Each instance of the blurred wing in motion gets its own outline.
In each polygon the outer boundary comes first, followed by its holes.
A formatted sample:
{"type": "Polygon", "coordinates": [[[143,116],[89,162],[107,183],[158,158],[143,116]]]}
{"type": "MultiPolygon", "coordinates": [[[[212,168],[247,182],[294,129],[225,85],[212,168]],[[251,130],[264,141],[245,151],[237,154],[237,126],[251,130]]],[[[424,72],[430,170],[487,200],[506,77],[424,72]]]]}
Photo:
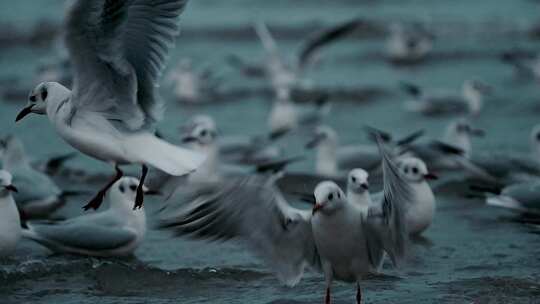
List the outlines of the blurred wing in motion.
{"type": "Polygon", "coordinates": [[[203,195],[173,211],[168,208],[163,211],[162,227],[167,227],[173,230],[178,235],[184,235],[199,239],[222,241],[232,239],[239,239],[245,241],[268,265],[276,274],[281,281],[290,286],[295,285],[301,278],[306,266],[320,268],[320,262],[313,238],[310,220],[310,212],[292,208],[275,188],[264,184],[260,177],[251,177],[240,180],[229,182],[219,188],[212,194],[203,195]]]}
{"type": "Polygon", "coordinates": [[[412,189],[402,178],[393,160],[391,159],[386,147],[383,146],[381,138],[377,136],[377,140],[382,158],[383,178],[383,194],[382,201],[369,209],[368,215],[364,225],[366,232],[367,247],[370,252],[370,257],[374,257],[381,248],[388,253],[394,264],[397,264],[404,256],[407,237],[407,233],[404,218],[406,205],[412,200],[412,189]]]}
{"type": "Polygon", "coordinates": [[[163,69],[169,48],[173,45],[175,36],[179,33],[178,19],[188,0],[120,0],[116,1],[104,0],[91,1],[79,0],[72,5],[67,17],[66,43],[75,72],[73,99],[76,110],[83,109],[101,113],[109,119],[122,122],[132,130],[136,130],[152,124],[160,119],[163,111],[163,104],[159,99],[156,89],[158,79],[163,69]]]}
{"type": "Polygon", "coordinates": [[[398,146],[405,146],[413,143],[425,135],[425,130],[418,130],[398,140],[397,140],[395,144],[398,146]]]}
{"type": "Polygon", "coordinates": [[[338,25],[323,32],[319,34],[308,40],[302,48],[300,52],[299,59],[299,64],[300,70],[307,65],[312,57],[321,47],[339,40],[345,37],[356,30],[359,26],[363,24],[363,21],[356,19],[354,19],[338,25]]]}

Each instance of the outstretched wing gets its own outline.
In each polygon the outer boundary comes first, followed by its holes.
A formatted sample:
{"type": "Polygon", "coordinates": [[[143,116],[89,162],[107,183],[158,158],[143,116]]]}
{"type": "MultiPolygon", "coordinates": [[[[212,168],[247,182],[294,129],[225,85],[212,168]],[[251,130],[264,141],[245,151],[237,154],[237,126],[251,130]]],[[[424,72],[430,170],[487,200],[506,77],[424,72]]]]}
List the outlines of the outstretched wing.
{"type": "Polygon", "coordinates": [[[322,47],[345,37],[356,30],[360,26],[364,24],[362,20],[355,19],[354,20],[348,21],[342,24],[340,24],[321,33],[308,40],[302,48],[300,52],[299,59],[299,67],[305,67],[310,60],[314,53],[322,47]]]}
{"type": "Polygon", "coordinates": [[[394,263],[396,263],[404,257],[407,237],[407,233],[404,219],[405,213],[405,206],[411,201],[412,195],[412,188],[404,181],[386,148],[383,145],[380,137],[376,137],[382,158],[383,178],[383,197],[379,204],[377,204],[369,209],[367,220],[365,221],[364,228],[367,231],[366,236],[370,256],[376,256],[376,253],[382,248],[388,253],[394,263]]]}
{"type": "Polygon", "coordinates": [[[278,49],[277,44],[267,26],[263,21],[258,21],[260,22],[256,22],[254,26],[256,33],[264,47],[266,51],[269,55],[278,55],[278,49]]]}
{"type": "Polygon", "coordinates": [[[313,238],[309,212],[298,210],[290,207],[278,191],[272,186],[265,185],[258,177],[250,177],[239,181],[229,182],[217,187],[218,190],[211,194],[207,193],[173,211],[167,208],[163,214],[162,226],[170,228],[178,235],[184,235],[199,239],[222,241],[233,239],[245,240],[258,256],[262,257],[282,282],[288,285],[294,285],[299,281],[307,265],[319,268],[320,262],[313,238]]]}
{"type": "Polygon", "coordinates": [[[86,110],[99,112],[109,119],[122,122],[128,127],[133,130],[148,126],[160,119],[163,109],[163,105],[156,92],[157,80],[163,69],[167,53],[178,32],[178,19],[188,0],[99,0],[95,1],[79,0],[72,5],[67,17],[66,42],[74,69],[74,95],[73,102],[77,110],[86,110]]]}

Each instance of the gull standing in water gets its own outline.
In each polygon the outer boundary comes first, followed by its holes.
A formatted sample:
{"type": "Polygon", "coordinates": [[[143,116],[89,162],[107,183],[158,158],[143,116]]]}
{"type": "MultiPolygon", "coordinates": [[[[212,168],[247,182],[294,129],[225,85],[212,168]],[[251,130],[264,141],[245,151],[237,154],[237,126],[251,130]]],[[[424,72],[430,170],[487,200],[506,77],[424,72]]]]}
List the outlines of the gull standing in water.
{"type": "MultiPolygon", "coordinates": [[[[398,158],[397,163],[399,171],[404,182],[406,182],[410,190],[410,198],[407,203],[403,206],[405,223],[408,233],[412,235],[416,235],[420,234],[430,226],[433,220],[436,208],[435,203],[435,197],[427,180],[438,178],[433,174],[428,172],[426,165],[420,159],[414,158],[398,158]]],[[[356,204],[366,215],[370,207],[381,205],[381,201],[384,197],[384,192],[370,194],[369,189],[368,173],[360,167],[349,171],[347,182],[347,197],[350,202],[356,204]]]]}
{"type": "Polygon", "coordinates": [[[540,181],[534,181],[514,184],[503,188],[501,192],[496,191],[495,195],[488,194],[486,201],[488,205],[505,208],[519,212],[536,216],[540,216],[540,181]]]}
{"type": "Polygon", "coordinates": [[[400,154],[405,155],[419,157],[430,169],[438,172],[443,171],[465,170],[469,174],[487,180],[495,181],[495,177],[491,176],[482,168],[474,164],[470,159],[472,152],[471,136],[480,137],[486,135],[483,130],[472,127],[470,123],[464,119],[458,119],[450,123],[447,127],[442,140],[435,139],[431,139],[424,141],[416,142],[403,146],[400,154]]]}
{"type": "Polygon", "coordinates": [[[390,34],[386,46],[386,51],[389,59],[394,62],[399,63],[412,63],[417,62],[427,57],[432,50],[433,46],[433,42],[435,38],[433,34],[427,31],[424,27],[419,24],[413,24],[407,25],[399,23],[395,23],[390,26],[390,34]]]}
{"type": "Polygon", "coordinates": [[[4,170],[0,170],[0,256],[6,256],[12,253],[15,249],[21,237],[21,226],[19,213],[17,207],[11,193],[15,193],[18,191],[16,187],[12,185],[12,177],[10,173],[4,170]]]}
{"type": "Polygon", "coordinates": [[[19,191],[13,194],[21,216],[24,220],[40,218],[46,218],[63,205],[65,201],[62,197],[62,192],[50,177],[32,167],[23,147],[22,142],[13,136],[9,136],[3,142],[1,157],[3,168],[12,174],[14,184],[19,185],[19,191]]]}
{"type": "Polygon", "coordinates": [[[167,82],[171,84],[173,88],[173,92],[176,99],[183,102],[192,103],[196,103],[201,101],[201,80],[198,76],[193,69],[190,59],[184,57],[179,63],[175,69],[170,73],[168,77],[167,82]]]}
{"type": "Polygon", "coordinates": [[[154,136],[152,127],[162,116],[164,107],[157,90],[157,81],[164,67],[165,58],[179,31],[177,20],[187,4],[187,0],[154,1],[146,0],[94,1],[78,0],[69,8],[66,25],[66,43],[74,71],[74,86],[72,91],[58,83],[52,82],[41,83],[30,93],[28,105],[16,117],[17,122],[30,113],[47,115],[59,135],[76,149],[92,157],[111,164],[115,167],[117,174],[83,209],[98,209],[108,189],[124,175],[119,165],[138,164],[142,166],[142,174],[135,201],[135,208],[143,205],[143,185],[150,165],[170,175],[179,176],[193,172],[205,159],[197,153],[176,147],[154,136]]]}
{"type": "Polygon", "coordinates": [[[219,157],[219,147],[217,143],[218,132],[214,120],[207,116],[196,116],[193,124],[182,139],[182,142],[189,145],[192,150],[198,151],[205,156],[205,160],[197,170],[188,176],[188,182],[216,182],[221,180],[220,164],[219,157]]]}
{"type": "MultiPolygon", "coordinates": [[[[23,230],[23,237],[34,241],[57,253],[66,253],[104,257],[109,256],[123,256],[132,254],[144,238],[146,231],[146,217],[144,207],[133,211],[133,205],[137,195],[137,190],[140,183],[136,178],[128,177],[123,177],[115,183],[107,194],[110,205],[109,209],[104,211],[85,215],[62,221],[28,223],[28,228],[23,230]]],[[[144,185],[143,191],[148,192],[144,185]]]]}
{"type": "Polygon", "coordinates": [[[426,115],[436,115],[460,113],[461,114],[478,115],[482,109],[485,97],[492,92],[492,87],[478,80],[468,80],[463,83],[461,95],[444,93],[426,94],[419,86],[409,83],[402,83],[402,88],[415,99],[405,103],[406,109],[412,112],[417,112],[426,115]]]}
{"type": "Polygon", "coordinates": [[[383,151],[384,197],[380,204],[370,207],[367,213],[362,211],[356,204],[351,202],[334,182],[326,181],[319,184],[315,189],[313,197],[315,205],[311,211],[298,209],[291,206],[271,181],[261,181],[259,177],[252,177],[239,182],[231,182],[213,194],[206,194],[187,204],[182,204],[178,210],[164,212],[162,226],[170,228],[179,235],[186,235],[202,239],[217,240],[240,239],[246,241],[255,252],[264,259],[282,282],[290,286],[298,284],[307,266],[323,271],[326,279],[326,304],[331,302],[331,284],[334,279],[358,283],[357,303],[361,303],[361,292],[359,283],[365,275],[379,271],[385,251],[396,264],[405,253],[406,235],[403,208],[411,198],[411,189],[401,177],[396,167],[387,153],[383,151]]]}
{"type": "Polygon", "coordinates": [[[348,175],[347,182],[347,197],[350,202],[357,205],[357,207],[361,208],[366,215],[370,207],[374,205],[369,191],[369,183],[368,179],[369,175],[365,170],[360,168],[357,168],[350,171],[348,175]]]}
{"type": "Polygon", "coordinates": [[[502,57],[502,61],[511,65],[514,67],[515,71],[518,76],[530,77],[540,81],[540,54],[525,52],[505,52],[502,57]]]}
{"type": "Polygon", "coordinates": [[[220,158],[223,162],[242,165],[255,165],[270,162],[279,158],[283,154],[280,148],[273,144],[288,133],[288,129],[283,129],[269,134],[252,136],[242,135],[223,136],[219,131],[213,118],[207,115],[196,115],[186,124],[182,127],[182,131],[185,135],[183,140],[194,142],[198,142],[200,146],[207,146],[215,143],[220,158]]]}
{"type": "Polygon", "coordinates": [[[405,218],[407,230],[411,235],[418,235],[423,232],[432,224],[436,208],[435,201],[435,197],[431,188],[427,181],[437,179],[437,176],[429,172],[427,167],[423,161],[417,158],[411,157],[402,157],[397,160],[400,174],[410,190],[411,196],[404,208],[405,212],[405,218]]]}
{"type": "Polygon", "coordinates": [[[486,171],[489,175],[494,177],[497,183],[504,185],[509,185],[521,182],[526,182],[537,179],[540,174],[540,125],[536,125],[532,129],[529,136],[530,153],[521,153],[513,151],[504,152],[502,151],[491,151],[483,153],[476,153],[472,155],[470,159],[473,164],[486,171]]]}
{"type": "Polygon", "coordinates": [[[177,66],[172,70],[166,78],[165,83],[172,88],[175,99],[180,102],[196,104],[197,103],[203,103],[209,101],[211,94],[215,93],[219,86],[220,82],[219,80],[210,69],[196,70],[193,66],[191,59],[187,58],[183,58],[179,62],[177,66]]]}
{"type": "Polygon", "coordinates": [[[271,133],[276,133],[292,131],[300,127],[311,127],[320,123],[329,113],[331,109],[331,105],[327,94],[323,94],[314,101],[314,107],[309,108],[299,108],[291,98],[289,90],[276,90],[276,98],[273,103],[268,118],[268,125],[271,133]]]}

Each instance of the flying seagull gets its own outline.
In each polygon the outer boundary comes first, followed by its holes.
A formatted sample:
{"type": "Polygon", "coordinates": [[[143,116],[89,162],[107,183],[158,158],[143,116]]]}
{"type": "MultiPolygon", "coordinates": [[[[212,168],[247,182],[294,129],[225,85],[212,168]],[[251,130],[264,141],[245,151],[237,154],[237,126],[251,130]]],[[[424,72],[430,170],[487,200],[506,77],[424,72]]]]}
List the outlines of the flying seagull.
{"type": "Polygon", "coordinates": [[[125,0],[113,1],[103,0],[93,1],[77,0],[68,11],[66,25],[66,43],[74,71],[73,91],[55,82],[40,83],[29,95],[29,104],[17,115],[16,122],[31,113],[47,115],[59,135],[76,149],[91,157],[109,163],[115,167],[116,175],[83,209],[99,208],[108,189],[123,176],[120,165],[137,164],[143,167],[134,208],[140,208],[143,203],[143,185],[150,165],[171,175],[180,176],[192,172],[204,161],[204,157],[194,152],[176,147],[154,136],[153,126],[162,116],[164,107],[157,90],[158,79],[164,67],[168,51],[179,31],[177,20],[187,4],[188,0],[125,0]]]}

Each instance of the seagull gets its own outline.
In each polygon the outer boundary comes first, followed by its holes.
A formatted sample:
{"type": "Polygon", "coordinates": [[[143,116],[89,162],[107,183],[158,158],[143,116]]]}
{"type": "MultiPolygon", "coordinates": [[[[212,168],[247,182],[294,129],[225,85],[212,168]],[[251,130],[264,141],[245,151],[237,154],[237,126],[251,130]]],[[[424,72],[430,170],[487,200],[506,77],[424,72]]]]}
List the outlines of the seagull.
{"type": "MultiPolygon", "coordinates": [[[[65,253],[103,257],[131,255],[143,241],[146,231],[146,217],[144,208],[133,209],[133,204],[138,192],[140,181],[132,177],[121,177],[111,188],[107,195],[110,206],[106,211],[87,214],[62,221],[52,222],[28,222],[28,228],[22,231],[23,237],[34,241],[57,253],[65,253]]],[[[143,186],[144,191],[148,192],[147,188],[143,186]]]]}
{"type": "MultiPolygon", "coordinates": [[[[408,157],[399,157],[396,161],[399,173],[402,179],[410,190],[410,197],[406,204],[403,206],[406,229],[410,235],[419,235],[430,226],[433,220],[436,207],[434,194],[426,180],[437,179],[437,176],[428,172],[426,165],[420,159],[408,157]]],[[[369,189],[368,172],[360,168],[355,168],[349,172],[347,180],[347,198],[366,214],[372,206],[380,205],[381,201],[384,197],[384,192],[370,194],[369,189]]]]}
{"type": "Polygon", "coordinates": [[[444,142],[452,145],[462,150],[465,157],[470,157],[472,153],[472,148],[471,137],[485,137],[485,131],[479,128],[475,128],[465,119],[459,119],[452,121],[447,127],[443,139],[444,142]]]}
{"type": "Polygon", "coordinates": [[[182,58],[179,62],[175,69],[172,70],[167,77],[166,82],[172,88],[175,99],[180,102],[191,103],[202,103],[206,101],[208,96],[205,92],[215,92],[219,85],[219,81],[215,76],[210,69],[208,69],[201,71],[194,70],[191,60],[188,58],[182,58]]]}
{"type": "Polygon", "coordinates": [[[24,220],[48,217],[65,203],[62,190],[58,187],[50,177],[32,167],[29,159],[25,152],[22,142],[13,136],[8,136],[3,142],[1,157],[3,168],[11,173],[14,184],[19,185],[19,191],[12,194],[15,200],[21,216],[24,220]]]}
{"type": "Polygon", "coordinates": [[[482,137],[486,134],[482,129],[474,128],[466,119],[459,119],[451,122],[447,127],[442,140],[436,139],[432,139],[411,143],[402,147],[401,155],[412,156],[420,158],[430,169],[438,172],[443,171],[460,171],[464,170],[467,174],[486,180],[496,181],[496,177],[492,176],[485,170],[471,161],[472,149],[471,136],[482,137]]]}
{"type": "Polygon", "coordinates": [[[309,127],[320,123],[329,113],[331,109],[331,105],[328,101],[328,95],[322,94],[315,102],[315,107],[308,109],[302,109],[297,106],[291,98],[289,90],[278,90],[276,98],[273,103],[268,118],[268,124],[270,132],[277,133],[284,131],[288,131],[295,130],[300,127],[309,127]]]}
{"type": "Polygon", "coordinates": [[[355,168],[349,172],[347,179],[347,191],[346,195],[350,203],[356,204],[366,215],[368,212],[370,207],[374,205],[369,191],[369,183],[368,179],[369,175],[368,172],[361,168],[355,168]]]}
{"type": "Polygon", "coordinates": [[[409,83],[402,83],[401,86],[406,92],[414,98],[414,100],[405,102],[406,109],[412,112],[417,112],[426,115],[437,115],[459,113],[475,116],[479,114],[483,106],[485,96],[491,94],[492,87],[478,80],[466,80],[463,85],[461,95],[444,93],[427,94],[417,85],[409,83]]]}
{"type": "MultiPolygon", "coordinates": [[[[411,24],[394,23],[390,27],[385,51],[389,60],[396,63],[412,63],[417,62],[425,58],[432,50],[435,36],[420,24],[416,23],[411,24]]],[[[370,29],[373,25],[361,19],[355,18],[338,24],[322,31],[309,39],[303,48],[301,54],[311,54],[320,49],[326,46],[349,37],[351,34],[364,28],[370,29]]]]}
{"type": "Polygon", "coordinates": [[[437,179],[436,175],[430,172],[424,162],[420,159],[412,157],[401,157],[396,161],[401,177],[406,183],[411,192],[411,196],[404,208],[405,212],[405,219],[407,231],[411,235],[419,235],[427,229],[432,224],[436,208],[435,201],[435,197],[431,188],[427,181],[437,179]]]}
{"type": "Polygon", "coordinates": [[[0,170],[0,256],[6,256],[12,253],[15,249],[21,237],[21,226],[19,213],[17,207],[11,193],[15,193],[19,190],[12,184],[12,176],[8,171],[0,170]]]}
{"type": "Polygon", "coordinates": [[[404,256],[406,239],[403,208],[408,203],[412,191],[402,179],[395,165],[386,152],[382,152],[384,179],[384,198],[381,203],[370,208],[366,214],[354,203],[350,202],[338,185],[329,181],[322,182],[315,188],[313,198],[315,204],[312,210],[299,209],[291,206],[274,184],[274,180],[267,181],[258,176],[230,183],[213,193],[206,194],[188,204],[182,204],[179,209],[169,209],[163,213],[162,226],[170,228],[179,235],[187,235],[198,239],[217,240],[239,239],[245,241],[253,251],[265,261],[282,283],[293,286],[299,282],[306,268],[310,267],[323,272],[326,279],[326,304],[331,302],[331,284],[334,279],[349,282],[356,282],[358,286],[357,303],[361,303],[361,293],[359,283],[364,275],[379,271],[385,251],[395,264],[404,256]]]}
{"type": "Polygon", "coordinates": [[[241,70],[243,74],[250,77],[267,78],[275,91],[290,91],[295,88],[299,87],[311,87],[312,85],[310,81],[304,78],[305,71],[318,61],[318,52],[326,43],[320,41],[327,39],[326,33],[322,33],[324,37],[318,34],[313,37],[309,37],[302,45],[298,53],[295,57],[292,63],[287,61],[279,50],[278,45],[267,26],[263,21],[254,23],[254,28],[257,35],[266,52],[266,59],[264,64],[248,63],[238,56],[234,55],[229,56],[227,62],[233,67],[241,70]]]}
{"type": "MultiPolygon", "coordinates": [[[[379,151],[376,145],[369,144],[340,146],[338,134],[329,126],[322,125],[317,127],[311,139],[306,145],[307,150],[316,148],[316,157],[315,170],[317,174],[328,176],[336,176],[340,175],[340,170],[350,170],[357,167],[362,168],[369,172],[375,171],[380,168],[380,164],[381,160],[379,151]]],[[[423,135],[423,131],[417,131],[393,143],[398,146],[407,145],[423,135]]],[[[376,131],[384,140],[388,142],[392,140],[392,136],[389,134],[376,129],[376,131]]],[[[375,130],[374,128],[368,127],[366,129],[375,130]]]]}
{"type": "Polygon", "coordinates": [[[306,85],[306,81],[302,79],[304,72],[315,60],[315,55],[318,48],[310,48],[307,46],[311,43],[308,41],[301,51],[295,63],[293,64],[288,64],[284,59],[280,53],[277,43],[267,26],[262,20],[254,24],[255,31],[263,46],[266,52],[267,57],[265,65],[265,74],[269,79],[273,89],[276,91],[290,91],[299,85],[306,85]]]}
{"type": "Polygon", "coordinates": [[[522,52],[516,51],[514,52],[507,52],[503,54],[501,59],[505,63],[512,65],[517,75],[527,77],[533,78],[540,81],[540,54],[533,53],[527,52],[522,52]]]}
{"type": "Polygon", "coordinates": [[[390,26],[390,34],[387,40],[386,47],[386,52],[389,59],[394,62],[399,63],[410,63],[417,62],[427,57],[433,48],[433,42],[435,38],[433,34],[427,31],[424,27],[419,24],[415,24],[405,25],[401,23],[395,23],[390,26]]]}
{"type": "Polygon", "coordinates": [[[197,181],[202,182],[206,182],[219,181],[222,177],[219,168],[220,163],[219,158],[219,147],[217,141],[218,133],[216,125],[213,119],[207,116],[199,116],[195,118],[190,130],[187,130],[187,134],[182,138],[182,142],[189,145],[189,146],[193,151],[197,151],[204,155],[205,155],[205,160],[199,168],[193,173],[188,176],[188,180],[193,182],[197,181]]]}
{"type": "Polygon", "coordinates": [[[284,129],[276,132],[263,135],[247,136],[243,135],[224,136],[218,129],[214,119],[208,115],[194,115],[189,122],[181,127],[184,134],[183,141],[192,144],[194,149],[215,150],[213,154],[221,161],[225,163],[244,165],[255,165],[263,163],[267,163],[277,159],[282,156],[282,150],[272,144],[287,134],[289,130],[284,129]]]}
{"type": "Polygon", "coordinates": [[[487,205],[500,207],[516,211],[522,213],[538,216],[540,215],[540,180],[534,180],[536,181],[525,182],[514,184],[503,188],[500,192],[496,191],[496,195],[488,195],[486,201],[487,205]]]}
{"type": "Polygon", "coordinates": [[[176,99],[185,102],[192,103],[196,103],[201,101],[201,85],[200,80],[193,70],[190,59],[184,58],[179,63],[177,67],[171,73],[168,78],[169,82],[173,87],[173,91],[176,99]]]}
{"type": "Polygon", "coordinates": [[[204,161],[204,157],[192,151],[176,147],[154,136],[152,126],[162,117],[164,105],[159,98],[157,90],[157,80],[163,69],[165,57],[178,32],[177,20],[187,4],[188,0],[152,1],[148,0],[120,1],[90,1],[78,0],[69,8],[66,25],[66,42],[73,68],[74,86],[72,91],[58,83],[52,82],[41,83],[30,92],[28,105],[17,115],[16,122],[31,113],[48,116],[57,133],[67,142],[82,153],[113,165],[116,171],[114,178],[85,206],[85,210],[99,208],[107,190],[124,175],[119,166],[129,164],[142,165],[142,174],[135,202],[136,208],[143,205],[143,185],[150,165],[173,176],[181,176],[192,172],[204,161]]]}
{"type": "Polygon", "coordinates": [[[472,155],[470,159],[472,163],[480,168],[495,178],[495,184],[510,185],[516,183],[529,181],[537,179],[540,174],[540,124],[534,126],[531,131],[529,137],[530,153],[521,153],[514,151],[509,152],[497,151],[491,151],[483,153],[476,153],[472,155]]]}

